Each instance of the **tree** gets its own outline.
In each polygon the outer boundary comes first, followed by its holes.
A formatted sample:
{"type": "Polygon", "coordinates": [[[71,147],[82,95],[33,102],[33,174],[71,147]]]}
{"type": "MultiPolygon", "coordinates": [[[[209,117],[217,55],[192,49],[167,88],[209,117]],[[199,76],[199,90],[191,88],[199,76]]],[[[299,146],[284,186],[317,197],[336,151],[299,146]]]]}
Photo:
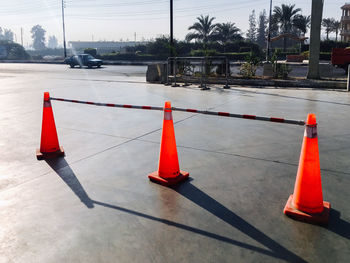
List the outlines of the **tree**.
{"type": "Polygon", "coordinates": [[[48,43],[48,48],[52,48],[53,49],[57,48],[58,44],[58,42],[57,38],[53,35],[54,36],[49,36],[48,43]]]}
{"type": "Polygon", "coordinates": [[[194,30],[194,32],[191,32],[186,35],[186,41],[190,41],[194,39],[204,44],[205,48],[207,43],[214,39],[214,29],[216,28],[216,24],[212,23],[215,18],[216,17],[209,17],[209,15],[205,16],[201,15],[200,17],[197,17],[198,22],[196,22],[191,26],[187,29],[190,30],[194,30]]]}
{"type": "Polygon", "coordinates": [[[293,19],[293,26],[299,30],[305,35],[306,34],[308,29],[310,26],[311,20],[311,16],[305,16],[301,15],[297,14],[299,15],[295,15],[293,19]]]}
{"type": "Polygon", "coordinates": [[[9,29],[4,28],[3,30],[0,26],[0,40],[5,40],[13,42],[14,38],[14,33],[9,29]]]}
{"type": "Polygon", "coordinates": [[[0,40],[0,46],[4,49],[6,50],[5,54],[5,59],[12,60],[26,60],[30,58],[29,54],[24,50],[23,46],[8,40],[0,40]]]}
{"type": "MultiPolygon", "coordinates": [[[[280,32],[284,34],[286,33],[290,33],[292,30],[294,26],[293,24],[294,18],[301,10],[300,8],[295,8],[295,5],[290,5],[282,4],[281,7],[277,6],[275,6],[273,11],[274,13],[274,17],[276,22],[279,26],[280,32]]],[[[287,40],[288,39],[284,38],[283,45],[283,50],[286,51],[287,40]]]]}
{"type": "MultiPolygon", "coordinates": [[[[156,38],[154,41],[151,41],[147,44],[146,51],[148,54],[161,55],[167,55],[169,54],[170,42],[170,38],[164,36],[156,38]]],[[[177,44],[177,42],[174,38],[174,46],[178,45],[177,44]]],[[[176,50],[175,48],[173,51],[175,55],[177,55],[176,50]]]]}
{"type": "Polygon", "coordinates": [[[33,42],[33,48],[36,50],[40,50],[45,48],[45,37],[46,31],[39,25],[35,25],[37,26],[33,26],[31,30],[33,42]]]}
{"type": "Polygon", "coordinates": [[[220,23],[216,25],[214,33],[213,32],[214,39],[218,41],[219,43],[220,44],[224,46],[224,52],[226,52],[226,44],[231,41],[241,39],[240,31],[241,31],[237,26],[236,28],[235,23],[228,22],[226,23],[220,23]]]}
{"type": "Polygon", "coordinates": [[[263,47],[266,45],[267,29],[267,22],[268,22],[266,14],[266,10],[264,8],[263,12],[260,12],[258,22],[257,40],[257,42],[259,45],[259,46],[263,47]]]}
{"type": "Polygon", "coordinates": [[[270,31],[271,37],[276,37],[278,35],[279,31],[279,27],[277,19],[274,14],[273,16],[272,14],[271,18],[270,31]]]}
{"type": "Polygon", "coordinates": [[[331,31],[335,32],[336,36],[335,42],[336,41],[337,43],[339,31],[341,27],[341,22],[336,20],[334,20],[333,25],[333,30],[331,31]]]}
{"type": "Polygon", "coordinates": [[[329,40],[329,33],[333,32],[333,26],[335,21],[334,18],[324,18],[322,21],[322,26],[324,27],[326,35],[326,40],[329,40]]]}
{"type": "Polygon", "coordinates": [[[256,35],[257,31],[256,24],[256,19],[255,10],[253,10],[251,14],[249,16],[249,28],[246,35],[247,35],[247,37],[250,41],[255,42],[256,40],[256,35]]]}

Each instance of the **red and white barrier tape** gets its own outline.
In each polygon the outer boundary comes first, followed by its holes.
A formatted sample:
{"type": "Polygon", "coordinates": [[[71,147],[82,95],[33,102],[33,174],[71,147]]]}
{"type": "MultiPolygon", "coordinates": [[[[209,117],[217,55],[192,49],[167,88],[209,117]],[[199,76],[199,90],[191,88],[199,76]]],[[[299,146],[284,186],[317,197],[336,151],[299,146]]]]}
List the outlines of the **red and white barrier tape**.
{"type": "MultiPolygon", "coordinates": [[[[240,118],[254,120],[267,121],[272,122],[292,124],[304,126],[306,122],[299,120],[293,120],[280,118],[270,117],[256,116],[254,115],[236,114],[225,112],[218,112],[202,110],[180,108],[172,107],[171,110],[174,111],[178,111],[194,113],[202,114],[207,115],[213,115],[227,117],[240,118]]],[[[123,108],[141,109],[146,110],[154,110],[163,111],[164,109],[163,107],[147,106],[132,105],[124,104],[100,103],[85,101],[74,100],[59,98],[50,97],[51,100],[61,101],[75,103],[85,104],[99,106],[123,108]]]]}

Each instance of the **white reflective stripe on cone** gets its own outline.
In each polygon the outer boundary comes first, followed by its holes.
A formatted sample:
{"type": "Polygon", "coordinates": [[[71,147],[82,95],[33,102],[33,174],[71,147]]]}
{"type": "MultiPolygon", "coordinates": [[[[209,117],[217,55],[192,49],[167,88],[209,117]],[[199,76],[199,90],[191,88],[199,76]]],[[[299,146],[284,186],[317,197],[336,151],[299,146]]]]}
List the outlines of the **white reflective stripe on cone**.
{"type": "Polygon", "coordinates": [[[317,125],[311,125],[313,126],[307,125],[306,124],[304,136],[308,138],[317,138],[317,125]]]}
{"type": "Polygon", "coordinates": [[[164,120],[172,120],[172,112],[169,112],[165,111],[164,114],[164,120]]]}
{"type": "Polygon", "coordinates": [[[43,105],[44,108],[49,107],[51,107],[51,102],[49,101],[44,101],[44,107],[43,105]]]}

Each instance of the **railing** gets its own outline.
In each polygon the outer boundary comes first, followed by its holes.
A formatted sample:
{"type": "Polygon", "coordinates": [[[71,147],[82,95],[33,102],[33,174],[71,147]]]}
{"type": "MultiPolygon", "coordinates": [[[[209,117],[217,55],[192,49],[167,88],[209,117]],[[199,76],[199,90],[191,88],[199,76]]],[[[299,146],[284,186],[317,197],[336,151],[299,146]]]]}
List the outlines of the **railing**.
{"type": "Polygon", "coordinates": [[[200,83],[199,87],[204,90],[209,89],[207,85],[208,81],[208,77],[215,75],[219,77],[224,77],[226,81],[224,88],[229,88],[228,83],[228,79],[230,75],[230,62],[226,57],[222,56],[213,56],[211,57],[169,57],[167,61],[167,81],[165,85],[179,86],[177,82],[181,79],[183,86],[187,86],[189,82],[196,82],[200,83]]]}

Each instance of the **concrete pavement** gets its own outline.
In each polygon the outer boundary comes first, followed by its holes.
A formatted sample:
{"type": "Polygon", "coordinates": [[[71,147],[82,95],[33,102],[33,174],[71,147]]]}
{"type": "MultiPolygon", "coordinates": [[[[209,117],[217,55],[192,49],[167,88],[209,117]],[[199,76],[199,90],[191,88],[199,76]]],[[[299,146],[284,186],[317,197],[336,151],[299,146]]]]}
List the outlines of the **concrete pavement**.
{"type": "Polygon", "coordinates": [[[349,184],[350,126],[349,119],[350,94],[345,92],[295,89],[261,89],[233,87],[229,90],[217,89],[202,91],[195,87],[175,88],[145,83],[146,67],[130,66],[111,66],[100,69],[71,69],[64,65],[0,64],[0,145],[1,149],[0,168],[0,262],[271,262],[347,262],[350,256],[350,231],[349,184]],[[157,169],[162,119],[162,112],[107,108],[53,101],[53,107],[60,143],[66,150],[66,158],[47,161],[36,161],[35,149],[39,147],[43,91],[49,91],[52,96],[90,101],[161,106],[169,99],[173,106],[296,119],[305,119],[309,112],[316,113],[318,120],[319,142],[324,200],[331,202],[332,207],[330,225],[324,228],[295,221],[285,216],[282,209],[293,190],[303,133],[303,127],[282,124],[207,116],[179,112],[173,113],[181,169],[190,172],[191,180],[175,188],[166,188],[148,181],[147,174],[157,169]]]}

